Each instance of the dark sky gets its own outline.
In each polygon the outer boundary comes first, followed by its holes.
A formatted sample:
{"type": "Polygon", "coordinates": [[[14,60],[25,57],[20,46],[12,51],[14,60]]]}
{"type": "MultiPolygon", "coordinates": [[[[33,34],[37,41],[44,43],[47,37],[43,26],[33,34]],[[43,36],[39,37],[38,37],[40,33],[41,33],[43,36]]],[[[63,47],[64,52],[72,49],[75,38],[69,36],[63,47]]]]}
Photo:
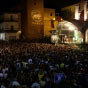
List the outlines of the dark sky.
{"type": "Polygon", "coordinates": [[[59,7],[60,8],[65,6],[70,5],[74,3],[81,1],[79,0],[44,0],[45,2],[45,6],[48,6],[58,8],[59,7]]]}
{"type": "Polygon", "coordinates": [[[58,9],[60,12],[60,9],[66,6],[74,4],[79,2],[80,1],[82,0],[45,0],[45,7],[55,8],[58,12],[58,9]]]}
{"type": "MultiPolygon", "coordinates": [[[[44,0],[44,7],[50,8],[54,8],[58,10],[56,11],[59,11],[61,7],[62,7],[73,4],[80,1],[81,0],[44,0]]],[[[0,0],[0,11],[5,11],[9,8],[14,7],[18,4],[19,4],[21,0],[0,0]]]]}

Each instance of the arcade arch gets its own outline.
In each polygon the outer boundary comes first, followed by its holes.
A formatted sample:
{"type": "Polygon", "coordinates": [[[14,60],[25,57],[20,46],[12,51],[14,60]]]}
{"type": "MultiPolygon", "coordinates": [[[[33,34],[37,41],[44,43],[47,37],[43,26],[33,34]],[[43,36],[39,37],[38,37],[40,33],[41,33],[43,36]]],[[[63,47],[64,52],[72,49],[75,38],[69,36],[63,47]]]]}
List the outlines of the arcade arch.
{"type": "MultiPolygon", "coordinates": [[[[56,32],[58,36],[59,34],[59,40],[60,38],[59,42],[66,43],[82,43],[83,41],[83,36],[81,32],[78,28],[77,26],[76,26],[72,23],[68,21],[64,21],[66,20],[59,22],[58,26],[57,24],[56,32]]],[[[87,33],[88,35],[88,30],[87,33]]],[[[88,36],[87,35],[87,37],[88,37],[88,36]]]]}

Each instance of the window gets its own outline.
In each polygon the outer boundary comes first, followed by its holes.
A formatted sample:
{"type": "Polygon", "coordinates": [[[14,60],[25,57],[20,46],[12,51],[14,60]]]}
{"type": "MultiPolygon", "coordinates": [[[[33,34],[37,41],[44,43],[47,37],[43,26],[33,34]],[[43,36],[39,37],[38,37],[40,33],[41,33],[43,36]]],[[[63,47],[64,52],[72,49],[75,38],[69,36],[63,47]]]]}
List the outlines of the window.
{"type": "Polygon", "coordinates": [[[13,21],[13,16],[10,16],[10,20],[13,21]]]}
{"type": "Polygon", "coordinates": [[[5,33],[0,33],[0,40],[5,40],[5,33]]]}
{"type": "Polygon", "coordinates": [[[36,2],[34,2],[34,5],[36,5],[36,2]]]}
{"type": "Polygon", "coordinates": [[[14,30],[14,26],[12,24],[11,29],[12,30],[14,30]]]}
{"type": "Polygon", "coordinates": [[[3,33],[5,28],[2,26],[1,27],[1,30],[3,33]]]}
{"type": "Polygon", "coordinates": [[[81,5],[79,3],[79,12],[81,9],[81,5]]]}
{"type": "Polygon", "coordinates": [[[53,16],[52,12],[51,11],[50,16],[53,16]]]}

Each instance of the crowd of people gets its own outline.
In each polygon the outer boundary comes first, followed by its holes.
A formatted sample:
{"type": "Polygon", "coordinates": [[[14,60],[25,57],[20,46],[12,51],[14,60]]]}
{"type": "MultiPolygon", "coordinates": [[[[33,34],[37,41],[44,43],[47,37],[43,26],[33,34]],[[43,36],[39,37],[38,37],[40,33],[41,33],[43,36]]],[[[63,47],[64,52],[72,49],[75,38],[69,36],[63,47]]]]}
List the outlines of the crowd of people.
{"type": "Polygon", "coordinates": [[[78,46],[74,45],[66,45],[62,44],[57,45],[40,43],[35,43],[17,42],[2,42],[4,43],[0,43],[0,88],[88,88],[88,58],[87,54],[88,54],[87,50],[80,50],[78,46]],[[55,74],[60,74],[64,74],[64,79],[59,78],[55,79],[55,74]],[[57,83],[56,81],[57,79],[57,83]]]}

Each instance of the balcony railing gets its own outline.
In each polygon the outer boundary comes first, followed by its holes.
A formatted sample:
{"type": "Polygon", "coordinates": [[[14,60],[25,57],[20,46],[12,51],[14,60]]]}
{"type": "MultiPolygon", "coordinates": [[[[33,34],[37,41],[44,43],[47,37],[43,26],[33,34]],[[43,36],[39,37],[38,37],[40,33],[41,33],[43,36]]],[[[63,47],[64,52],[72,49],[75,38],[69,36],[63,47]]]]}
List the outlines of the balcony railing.
{"type": "Polygon", "coordinates": [[[14,33],[18,31],[18,28],[10,29],[12,28],[7,28],[5,29],[0,29],[0,33],[4,33],[5,32],[10,33],[14,33]]]}
{"type": "Polygon", "coordinates": [[[18,22],[19,18],[14,18],[12,19],[8,18],[0,18],[0,22],[18,22]]]}

